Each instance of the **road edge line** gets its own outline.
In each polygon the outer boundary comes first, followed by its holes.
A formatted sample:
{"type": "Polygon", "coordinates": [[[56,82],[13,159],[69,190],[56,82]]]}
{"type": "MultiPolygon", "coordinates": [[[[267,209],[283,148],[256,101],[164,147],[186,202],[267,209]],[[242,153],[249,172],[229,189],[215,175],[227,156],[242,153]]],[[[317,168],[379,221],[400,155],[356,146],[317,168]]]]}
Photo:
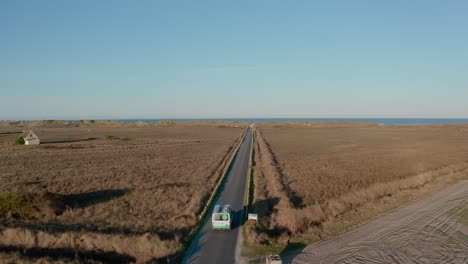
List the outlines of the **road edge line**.
{"type": "Polygon", "coordinates": [[[244,195],[244,221],[247,219],[250,203],[249,204],[250,196],[250,191],[252,178],[253,160],[253,150],[255,141],[254,132],[254,127],[252,126],[251,142],[252,142],[249,155],[249,159],[247,175],[247,180],[246,189],[244,195]]]}
{"type": "Polygon", "coordinates": [[[186,261],[187,251],[191,249],[193,242],[203,225],[205,221],[206,215],[208,211],[211,207],[214,200],[218,195],[219,190],[222,185],[223,184],[228,173],[232,169],[233,162],[236,157],[241,146],[245,140],[248,130],[248,125],[242,134],[235,150],[234,150],[224,171],[218,182],[212,192],[210,197],[206,203],[204,208],[197,221],[196,227],[190,235],[188,241],[185,243],[187,246],[183,248],[183,255],[182,260],[178,263],[185,263],[186,261]]]}
{"type": "MultiPolygon", "coordinates": [[[[253,154],[254,154],[255,140],[255,129],[253,124],[251,127],[252,130],[251,135],[251,145],[249,157],[249,162],[247,174],[247,182],[245,191],[244,196],[244,216],[241,224],[242,228],[239,233],[236,245],[236,251],[235,255],[236,263],[241,261],[241,251],[244,244],[243,237],[246,231],[245,222],[248,221],[248,215],[250,204],[251,193],[251,189],[253,185],[253,178],[252,178],[254,166],[253,163],[254,159],[253,154]]],[[[253,196],[252,200],[253,201],[253,196]]]]}
{"type": "Polygon", "coordinates": [[[230,158],[228,164],[218,182],[213,190],[211,195],[207,202],[206,203],[204,208],[199,216],[198,221],[203,220],[205,217],[209,208],[210,208],[213,201],[216,196],[217,196],[219,189],[223,183],[226,176],[230,170],[232,166],[232,164],[234,160],[237,155],[239,149],[243,142],[244,142],[247,131],[248,128],[246,128],[240,138],[239,144],[237,146],[230,158]]]}

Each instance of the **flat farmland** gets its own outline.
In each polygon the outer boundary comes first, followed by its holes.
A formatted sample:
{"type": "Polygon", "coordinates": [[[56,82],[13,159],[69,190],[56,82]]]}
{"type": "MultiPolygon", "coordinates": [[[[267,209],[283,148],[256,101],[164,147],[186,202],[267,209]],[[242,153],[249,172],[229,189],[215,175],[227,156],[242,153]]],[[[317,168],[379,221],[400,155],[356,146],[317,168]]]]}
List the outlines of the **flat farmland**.
{"type": "Polygon", "coordinates": [[[248,242],[258,245],[270,246],[275,245],[302,245],[334,235],[409,201],[413,200],[428,192],[468,177],[468,125],[388,126],[373,124],[321,123],[267,123],[256,125],[254,184],[255,188],[252,209],[258,213],[261,220],[254,224],[248,223],[248,242]]]}
{"type": "Polygon", "coordinates": [[[85,258],[109,260],[109,255],[102,256],[102,251],[113,256],[115,261],[139,261],[169,259],[180,251],[187,237],[194,229],[204,205],[225,168],[244,130],[243,124],[175,124],[171,123],[160,125],[136,124],[96,124],[78,125],[41,123],[32,129],[40,137],[42,145],[36,146],[13,145],[18,131],[27,130],[28,126],[15,124],[0,126],[0,185],[1,227],[4,231],[0,236],[0,251],[18,253],[29,249],[41,252],[41,248],[57,249],[56,258],[66,257],[69,250],[85,258]]]}

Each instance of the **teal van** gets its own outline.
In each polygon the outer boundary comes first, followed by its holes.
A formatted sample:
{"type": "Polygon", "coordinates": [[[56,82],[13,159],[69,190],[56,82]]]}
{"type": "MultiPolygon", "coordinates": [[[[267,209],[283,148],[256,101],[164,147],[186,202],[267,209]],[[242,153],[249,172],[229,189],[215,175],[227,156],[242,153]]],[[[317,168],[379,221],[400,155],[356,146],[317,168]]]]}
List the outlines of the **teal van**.
{"type": "Polygon", "coordinates": [[[214,208],[212,216],[212,226],[213,230],[230,230],[232,225],[232,216],[233,214],[231,205],[225,205],[223,206],[218,204],[214,206],[214,208]]]}

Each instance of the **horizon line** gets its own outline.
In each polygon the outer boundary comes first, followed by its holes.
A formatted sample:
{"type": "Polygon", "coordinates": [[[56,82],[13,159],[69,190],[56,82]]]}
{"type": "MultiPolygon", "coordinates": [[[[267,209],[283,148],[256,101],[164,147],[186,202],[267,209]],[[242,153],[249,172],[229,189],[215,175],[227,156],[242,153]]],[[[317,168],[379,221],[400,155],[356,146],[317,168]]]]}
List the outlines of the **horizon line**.
{"type": "Polygon", "coordinates": [[[282,120],[295,119],[303,120],[312,119],[317,119],[321,120],[330,119],[352,119],[356,120],[363,119],[363,120],[370,119],[428,119],[451,120],[468,120],[468,117],[194,117],[186,117],[168,118],[163,118],[75,118],[41,119],[0,119],[1,122],[12,121],[76,121],[85,120],[106,121],[110,121],[133,120],[137,121],[152,120],[182,120],[180,121],[189,120],[235,120],[258,119],[278,119],[282,120]]]}

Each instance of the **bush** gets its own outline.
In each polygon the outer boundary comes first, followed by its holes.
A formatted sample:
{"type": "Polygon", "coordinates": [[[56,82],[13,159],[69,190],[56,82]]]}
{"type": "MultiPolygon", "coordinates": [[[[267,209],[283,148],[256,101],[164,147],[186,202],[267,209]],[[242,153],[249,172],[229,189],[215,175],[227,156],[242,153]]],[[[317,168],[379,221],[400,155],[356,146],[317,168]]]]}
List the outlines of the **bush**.
{"type": "Polygon", "coordinates": [[[63,213],[67,207],[62,196],[55,194],[44,192],[0,192],[0,218],[13,218],[36,219],[49,219],[63,213]]]}
{"type": "Polygon", "coordinates": [[[23,137],[18,137],[17,139],[16,137],[15,144],[21,145],[25,144],[25,141],[23,137]]]}
{"type": "Polygon", "coordinates": [[[109,140],[113,140],[118,139],[120,138],[110,135],[106,135],[105,138],[109,140]]]}
{"type": "Polygon", "coordinates": [[[21,194],[6,192],[8,193],[0,193],[0,216],[5,217],[9,215],[22,217],[26,215],[27,212],[31,206],[32,200],[34,199],[33,195],[27,193],[21,194]]]}

